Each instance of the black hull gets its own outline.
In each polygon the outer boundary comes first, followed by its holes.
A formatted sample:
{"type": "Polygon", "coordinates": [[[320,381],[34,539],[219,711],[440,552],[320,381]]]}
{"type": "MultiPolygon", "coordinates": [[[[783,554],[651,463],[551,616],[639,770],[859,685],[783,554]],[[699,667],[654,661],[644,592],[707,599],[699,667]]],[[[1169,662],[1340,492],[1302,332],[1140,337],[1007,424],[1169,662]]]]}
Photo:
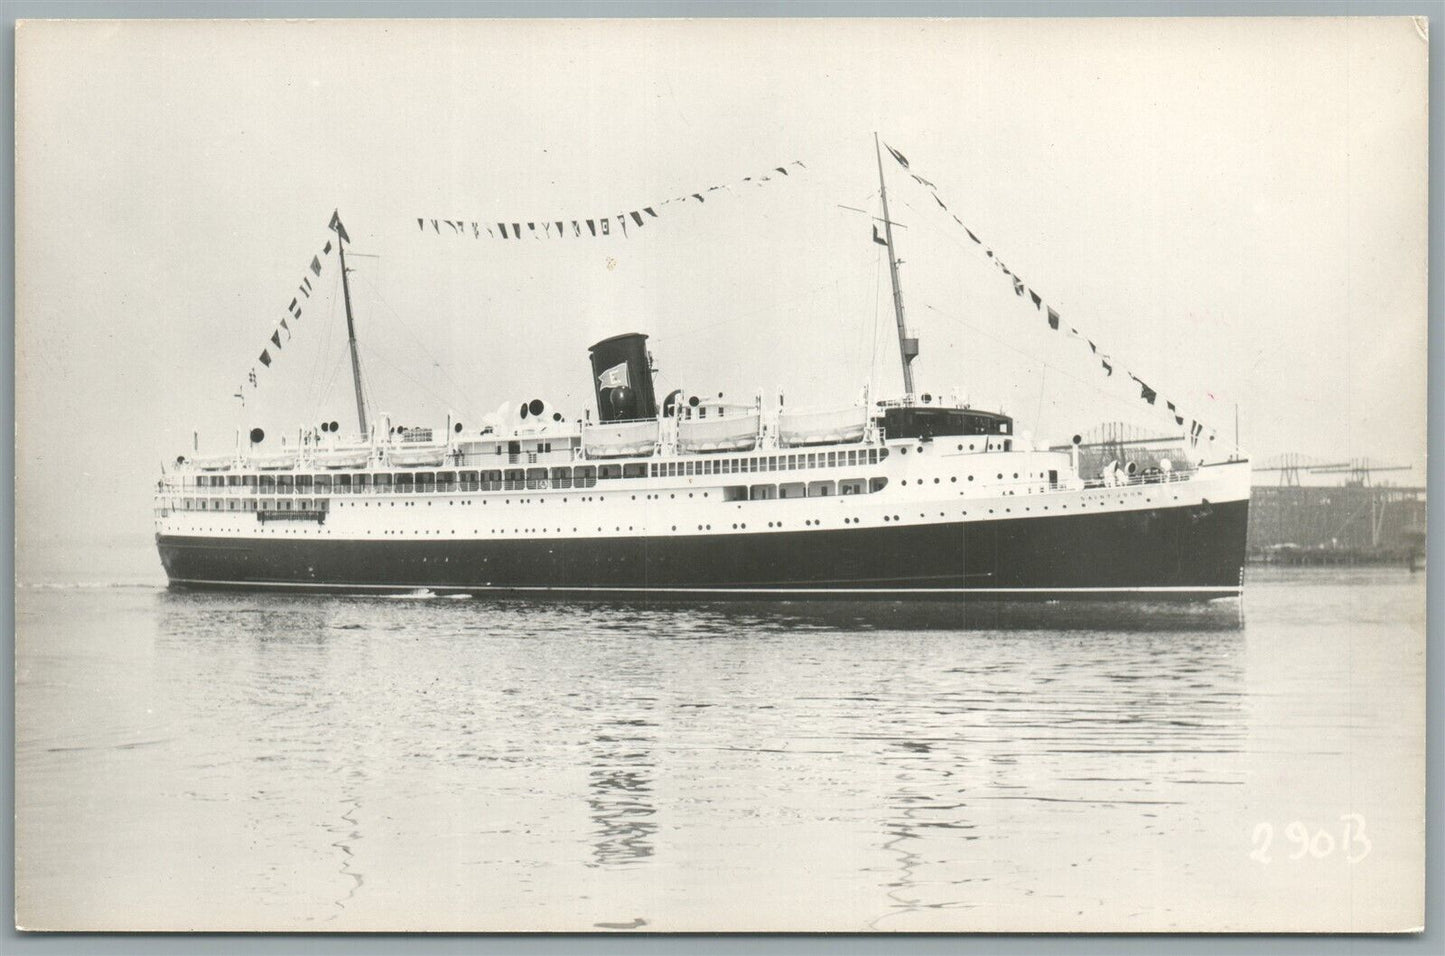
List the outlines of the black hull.
{"type": "Polygon", "coordinates": [[[755,534],[591,538],[403,540],[351,540],[158,536],[159,555],[174,587],[376,592],[421,589],[502,594],[613,594],[652,599],[707,597],[848,598],[1101,598],[1204,599],[1233,596],[1240,591],[1245,554],[1248,500],[1227,503],[1070,516],[755,534]]]}

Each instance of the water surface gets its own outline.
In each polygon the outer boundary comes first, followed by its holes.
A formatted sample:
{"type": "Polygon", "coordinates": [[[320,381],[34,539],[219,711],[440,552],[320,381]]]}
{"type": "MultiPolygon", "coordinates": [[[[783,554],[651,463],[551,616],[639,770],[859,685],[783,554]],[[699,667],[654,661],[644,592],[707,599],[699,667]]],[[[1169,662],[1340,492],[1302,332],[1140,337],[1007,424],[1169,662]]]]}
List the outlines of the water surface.
{"type": "Polygon", "coordinates": [[[154,586],[151,570],[131,576],[82,571],[20,587],[17,610],[17,878],[21,923],[34,928],[161,929],[699,930],[1404,929],[1422,904],[1424,579],[1401,570],[1252,572],[1245,599],[1197,606],[1061,604],[1009,608],[880,604],[642,605],[175,593],[154,586]]]}

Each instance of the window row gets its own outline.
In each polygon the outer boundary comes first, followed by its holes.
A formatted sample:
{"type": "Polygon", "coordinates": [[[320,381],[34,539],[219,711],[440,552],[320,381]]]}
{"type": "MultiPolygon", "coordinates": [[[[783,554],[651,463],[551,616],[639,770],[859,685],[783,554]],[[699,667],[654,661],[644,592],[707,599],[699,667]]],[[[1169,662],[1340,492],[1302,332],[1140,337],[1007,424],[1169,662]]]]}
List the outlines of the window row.
{"type": "Polygon", "coordinates": [[[738,458],[700,459],[635,465],[649,469],[647,475],[651,477],[680,477],[765,472],[810,468],[835,467],[854,467],[877,464],[888,456],[888,450],[874,447],[825,452],[794,453],[738,458]]]}
{"type": "Polygon", "coordinates": [[[875,493],[883,490],[888,484],[887,477],[875,477],[870,479],[858,478],[804,482],[784,482],[776,484],[761,484],[730,486],[724,488],[724,501],[747,501],[825,497],[837,495],[847,496],[875,493]]]}
{"type": "Polygon", "coordinates": [[[278,500],[247,498],[211,499],[187,497],[177,501],[175,510],[188,511],[217,511],[260,512],[282,511],[291,512],[328,511],[328,503],[326,499],[282,499],[278,500]]]}
{"type": "Polygon", "coordinates": [[[876,464],[888,456],[888,449],[868,448],[842,451],[658,462],[628,462],[608,464],[451,471],[337,474],[252,474],[198,475],[184,483],[184,487],[215,487],[238,488],[261,494],[429,493],[434,492],[518,490],[550,488],[591,488],[597,481],[629,478],[686,477],[754,473],[809,468],[854,467],[876,464]]]}

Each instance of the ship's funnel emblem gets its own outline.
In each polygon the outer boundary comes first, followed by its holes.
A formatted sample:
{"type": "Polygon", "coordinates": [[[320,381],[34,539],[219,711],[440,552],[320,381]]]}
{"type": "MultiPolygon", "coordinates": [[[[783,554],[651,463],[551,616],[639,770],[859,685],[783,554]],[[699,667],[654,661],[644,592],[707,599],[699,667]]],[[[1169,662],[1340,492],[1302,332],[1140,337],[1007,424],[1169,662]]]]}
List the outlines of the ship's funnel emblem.
{"type": "Polygon", "coordinates": [[[604,371],[599,377],[600,388],[626,387],[630,385],[627,362],[625,361],[604,371]]]}
{"type": "Polygon", "coordinates": [[[613,414],[617,420],[626,419],[634,417],[634,392],[629,388],[624,386],[610,390],[608,394],[613,414]]]}

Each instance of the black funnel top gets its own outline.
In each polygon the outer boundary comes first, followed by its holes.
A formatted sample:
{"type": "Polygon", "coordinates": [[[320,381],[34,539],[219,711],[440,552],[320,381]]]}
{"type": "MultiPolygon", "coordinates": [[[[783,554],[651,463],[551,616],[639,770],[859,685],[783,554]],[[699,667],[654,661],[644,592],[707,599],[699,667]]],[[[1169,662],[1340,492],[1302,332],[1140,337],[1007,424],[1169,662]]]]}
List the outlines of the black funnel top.
{"type": "Polygon", "coordinates": [[[642,333],[625,333],[606,339],[591,346],[589,350],[600,422],[609,422],[657,418],[657,410],[650,363],[646,347],[647,335],[642,333]]]}

